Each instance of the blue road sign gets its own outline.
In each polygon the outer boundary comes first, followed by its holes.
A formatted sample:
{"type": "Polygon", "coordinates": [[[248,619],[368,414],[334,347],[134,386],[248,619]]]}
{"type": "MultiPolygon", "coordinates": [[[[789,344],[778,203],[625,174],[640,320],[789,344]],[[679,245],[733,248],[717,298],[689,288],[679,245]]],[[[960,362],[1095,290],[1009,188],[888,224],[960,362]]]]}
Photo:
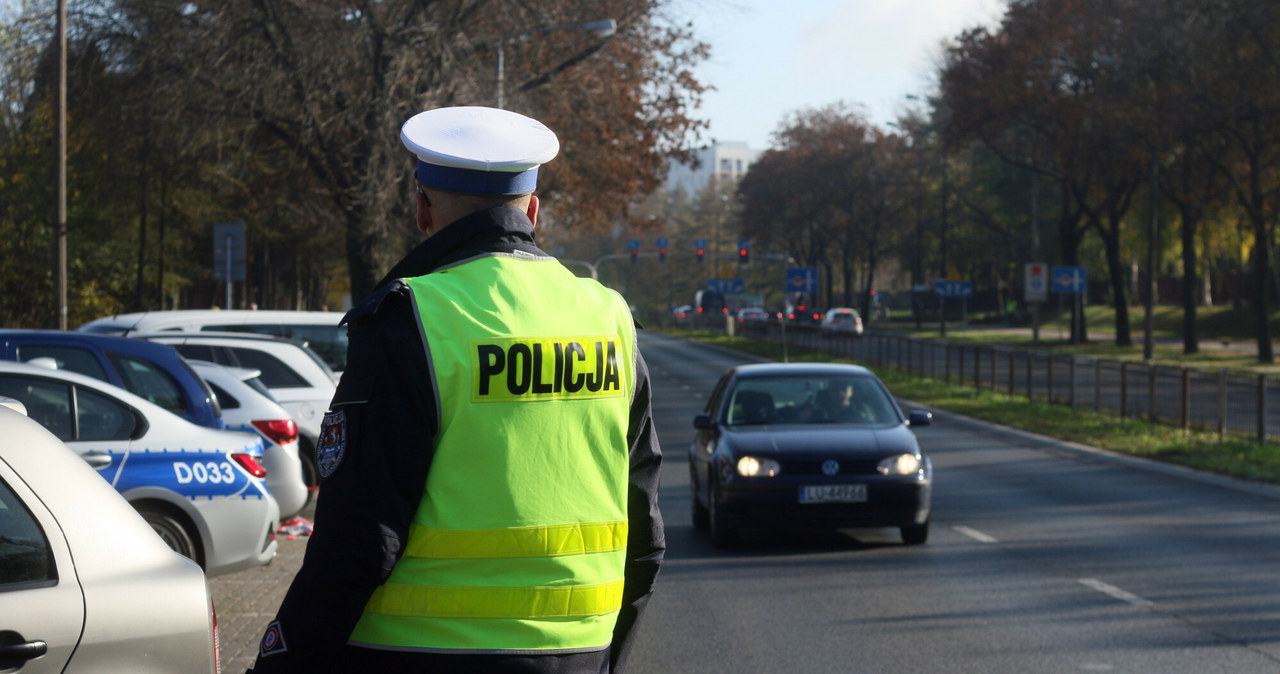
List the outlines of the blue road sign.
{"type": "Polygon", "coordinates": [[[745,293],[745,282],[741,279],[708,279],[707,286],[708,291],[720,293],[726,295],[740,295],[745,293]]]}
{"type": "Polygon", "coordinates": [[[640,240],[636,239],[628,239],[628,248],[632,250],[638,250],[640,247],[640,240]]]}
{"type": "Polygon", "coordinates": [[[787,268],[784,292],[807,293],[816,293],[818,290],[818,271],[816,267],[809,267],[805,268],[787,268]]]}
{"type": "Polygon", "coordinates": [[[657,246],[660,248],[667,248],[669,244],[669,241],[667,237],[659,237],[656,241],[657,246]]]}
{"type": "Polygon", "coordinates": [[[968,281],[948,281],[939,279],[934,281],[934,286],[935,294],[941,297],[969,297],[973,295],[972,282],[968,281]]]}
{"type": "Polygon", "coordinates": [[[1080,293],[1085,292],[1087,285],[1087,277],[1085,268],[1078,266],[1054,266],[1051,275],[1053,286],[1053,292],[1060,293],[1080,293]]]}

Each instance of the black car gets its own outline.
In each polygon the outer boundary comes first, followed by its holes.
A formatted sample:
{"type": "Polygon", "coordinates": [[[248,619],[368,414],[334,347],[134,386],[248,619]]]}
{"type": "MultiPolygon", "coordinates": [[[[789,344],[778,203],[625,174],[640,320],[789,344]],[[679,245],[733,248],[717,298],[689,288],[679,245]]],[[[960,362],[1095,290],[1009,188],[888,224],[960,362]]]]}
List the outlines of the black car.
{"type": "Polygon", "coordinates": [[[910,427],[930,424],[932,415],[926,411],[903,412],[882,382],[865,367],[841,364],[797,363],[745,365],[728,370],[716,385],[704,409],[694,420],[695,438],[690,447],[693,522],[698,529],[709,529],[714,545],[730,544],[741,530],[769,528],[804,529],[898,527],[905,544],[923,544],[929,537],[932,467],[910,427]]]}

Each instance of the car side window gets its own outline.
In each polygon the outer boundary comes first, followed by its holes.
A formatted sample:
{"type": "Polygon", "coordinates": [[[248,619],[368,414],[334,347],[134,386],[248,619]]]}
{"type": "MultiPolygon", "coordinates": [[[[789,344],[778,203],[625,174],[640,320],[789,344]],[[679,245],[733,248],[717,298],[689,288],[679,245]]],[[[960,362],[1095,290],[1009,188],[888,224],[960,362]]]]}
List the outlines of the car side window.
{"type": "Polygon", "coordinates": [[[52,552],[45,534],[34,517],[5,481],[0,478],[0,592],[23,589],[33,583],[48,584],[58,578],[52,552]]]}
{"type": "Polygon", "coordinates": [[[82,441],[102,441],[127,440],[133,437],[139,425],[138,418],[131,408],[96,392],[80,387],[76,387],[76,414],[78,425],[78,433],[76,439],[82,441]]]}
{"type": "Polygon", "coordinates": [[[706,406],[703,411],[706,414],[714,416],[720,405],[721,398],[729,380],[729,376],[725,375],[719,380],[708,399],[706,406]]]}
{"type": "Polygon", "coordinates": [[[112,383],[107,372],[97,357],[88,349],[72,346],[23,344],[18,346],[16,351],[19,362],[27,362],[37,358],[53,358],[57,363],[59,369],[75,372],[98,379],[105,382],[112,383]]]}
{"type": "Polygon", "coordinates": [[[61,440],[68,441],[73,438],[71,387],[67,384],[35,377],[7,375],[0,377],[0,396],[5,396],[21,401],[26,408],[28,416],[61,440]]]}
{"type": "Polygon", "coordinates": [[[262,381],[270,388],[305,388],[309,386],[306,380],[294,370],[277,358],[264,352],[250,349],[232,347],[228,349],[233,353],[238,362],[238,366],[243,368],[260,370],[262,381]]]}
{"type": "Polygon", "coordinates": [[[211,362],[216,362],[213,347],[205,345],[193,344],[184,344],[176,346],[183,357],[190,359],[211,362]]]}
{"type": "Polygon", "coordinates": [[[240,407],[239,401],[221,387],[209,381],[208,385],[217,398],[222,409],[236,409],[240,407]]]}
{"type": "Polygon", "coordinates": [[[125,389],[169,411],[176,413],[186,413],[188,409],[187,401],[180,386],[172,376],[157,366],[147,361],[123,354],[108,352],[108,357],[119,374],[125,389]]]}

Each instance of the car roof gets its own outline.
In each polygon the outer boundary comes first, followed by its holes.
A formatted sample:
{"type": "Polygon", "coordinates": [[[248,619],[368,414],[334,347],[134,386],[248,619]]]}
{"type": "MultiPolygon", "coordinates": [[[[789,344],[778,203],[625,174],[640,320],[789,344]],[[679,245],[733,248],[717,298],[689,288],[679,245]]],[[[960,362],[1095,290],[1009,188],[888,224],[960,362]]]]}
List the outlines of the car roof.
{"type": "Polygon", "coordinates": [[[211,323],[244,324],[270,324],[291,323],[325,325],[333,324],[335,328],[345,312],[321,311],[268,310],[213,310],[188,309],[126,313],[97,318],[82,325],[79,330],[108,325],[130,330],[150,330],[160,325],[201,325],[211,323]]]}
{"type": "Polygon", "coordinates": [[[151,358],[158,356],[177,357],[177,351],[171,345],[135,340],[119,336],[101,334],[54,330],[36,330],[0,329],[0,342],[16,339],[37,340],[49,344],[90,344],[117,352],[151,358]]]}
{"type": "Polygon", "coordinates": [[[873,372],[862,366],[838,363],[765,363],[741,365],[734,368],[735,375],[739,378],[761,378],[785,376],[810,376],[835,375],[858,376],[875,376],[873,372]]]}
{"type": "Polygon", "coordinates": [[[164,339],[188,341],[196,340],[223,339],[254,342],[291,344],[299,346],[307,346],[303,341],[281,336],[256,333],[212,331],[188,332],[160,331],[162,332],[138,332],[130,333],[129,338],[140,340],[164,339]]]}

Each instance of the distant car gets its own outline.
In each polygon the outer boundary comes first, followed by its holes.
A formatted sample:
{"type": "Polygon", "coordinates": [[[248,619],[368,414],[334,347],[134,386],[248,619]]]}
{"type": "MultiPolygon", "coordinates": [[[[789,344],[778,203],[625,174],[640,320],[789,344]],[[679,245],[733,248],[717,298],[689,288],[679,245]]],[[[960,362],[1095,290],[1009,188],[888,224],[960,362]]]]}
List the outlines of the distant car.
{"type": "Polygon", "coordinates": [[[0,330],[0,360],[24,362],[45,358],[52,359],[58,369],[84,374],[125,389],[189,421],[205,427],[220,429],[224,427],[220,409],[210,390],[173,347],[106,335],[50,330],[0,330]]]}
{"type": "Polygon", "coordinates": [[[27,415],[70,447],[120,493],[173,549],[198,562],[210,576],[266,564],[274,557],[277,545],[274,535],[280,509],[262,479],[262,441],[258,436],[199,427],[124,390],[80,374],[29,364],[0,361],[0,396],[17,399],[26,407],[27,415]]]}
{"type": "Polygon", "coordinates": [[[287,410],[298,425],[300,436],[300,453],[308,486],[318,486],[318,474],[315,467],[314,454],[321,423],[336,390],[336,376],[321,358],[302,343],[283,338],[252,334],[199,332],[195,333],[168,333],[134,334],[134,338],[172,345],[186,358],[218,363],[222,365],[260,370],[262,382],[267,386],[278,403],[287,410]]]}
{"type": "Polygon", "coordinates": [[[133,333],[146,333],[176,331],[183,332],[239,332],[278,336],[304,342],[320,356],[332,370],[339,374],[345,369],[348,339],[346,327],[338,325],[344,316],[343,312],[266,310],[171,310],[120,314],[96,319],[79,327],[79,331],[129,336],[133,333]]]}
{"type": "Polygon", "coordinates": [[[216,618],[205,575],[196,564],[171,550],[129,504],[56,437],[6,403],[0,406],[0,500],[0,667],[5,671],[40,672],[216,672],[219,664],[216,643],[216,618]]]}
{"type": "Polygon", "coordinates": [[[861,338],[864,329],[863,322],[858,312],[854,309],[846,307],[828,309],[821,322],[820,328],[826,335],[845,334],[861,338]]]}
{"type": "Polygon", "coordinates": [[[736,319],[740,328],[750,331],[761,331],[765,329],[769,322],[769,314],[765,309],[757,307],[741,308],[736,312],[736,319]]]}
{"type": "Polygon", "coordinates": [[[673,317],[678,324],[686,322],[690,319],[693,309],[691,305],[681,305],[673,308],[673,317]]]}
{"type": "Polygon", "coordinates": [[[909,427],[931,423],[930,413],[916,410],[906,417],[881,381],[868,369],[854,365],[809,363],[743,365],[723,374],[702,412],[694,418],[695,436],[689,451],[694,525],[709,530],[714,544],[722,546],[733,542],[740,531],[756,528],[777,529],[897,527],[905,544],[922,544],[927,540],[931,515],[932,466],[909,427]]]}
{"type": "Polygon", "coordinates": [[[808,328],[817,326],[822,321],[823,313],[821,310],[805,305],[798,305],[791,308],[787,314],[787,321],[795,326],[808,328]]]}
{"type": "Polygon", "coordinates": [[[259,377],[260,371],[227,367],[208,362],[195,360],[190,362],[193,367],[205,380],[218,398],[228,430],[258,434],[265,443],[262,463],[267,472],[265,480],[272,495],[279,505],[281,519],[288,519],[299,513],[307,503],[309,495],[299,451],[299,437],[297,425],[286,410],[277,403],[259,377]]]}

